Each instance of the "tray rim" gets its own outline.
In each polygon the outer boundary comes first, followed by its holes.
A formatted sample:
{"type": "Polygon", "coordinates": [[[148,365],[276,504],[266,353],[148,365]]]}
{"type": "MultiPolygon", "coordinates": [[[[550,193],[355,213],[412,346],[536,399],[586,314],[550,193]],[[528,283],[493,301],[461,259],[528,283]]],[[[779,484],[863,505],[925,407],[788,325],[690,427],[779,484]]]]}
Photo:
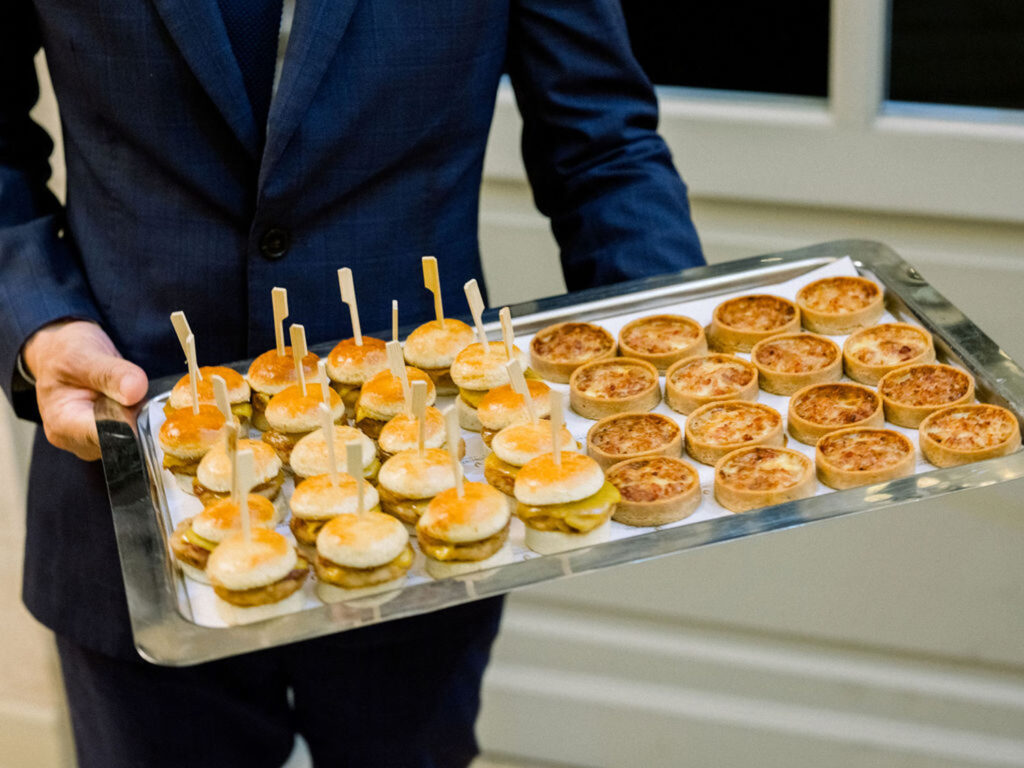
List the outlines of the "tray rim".
{"type": "MultiPolygon", "coordinates": [[[[180,374],[153,380],[144,403],[129,409],[102,397],[94,408],[136,650],[149,662],[171,666],[184,666],[431,611],[602,568],[642,561],[747,536],[772,532],[1024,477],[1024,452],[960,467],[935,470],[876,485],[824,494],[747,513],[652,531],[563,554],[533,558],[456,579],[419,584],[395,593],[391,602],[358,605],[350,602],[301,611],[256,624],[222,628],[197,625],[179,613],[180,578],[172,563],[161,518],[166,507],[162,485],[150,475],[136,420],[147,402],[171,388],[180,374]]],[[[736,290],[779,282],[847,256],[883,283],[892,309],[908,312],[934,335],[937,348],[975,374],[979,395],[1008,407],[1024,422],[1024,370],[888,246],[871,240],[839,240],[779,253],[773,253],[511,305],[516,333],[536,331],[570,309],[579,319],[628,311],[642,297],[646,307],[736,290]]],[[[488,333],[499,331],[496,308],[486,314],[488,333]]],[[[317,352],[330,350],[333,341],[312,347],[317,352]]],[[[245,371],[248,360],[228,365],[245,371]]]]}

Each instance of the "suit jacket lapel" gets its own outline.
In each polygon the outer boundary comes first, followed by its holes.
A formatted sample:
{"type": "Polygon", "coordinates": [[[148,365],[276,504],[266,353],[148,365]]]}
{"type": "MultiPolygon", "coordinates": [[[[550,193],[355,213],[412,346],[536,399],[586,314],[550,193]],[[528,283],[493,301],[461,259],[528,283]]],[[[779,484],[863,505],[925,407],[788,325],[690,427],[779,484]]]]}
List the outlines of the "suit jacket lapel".
{"type": "Polygon", "coordinates": [[[347,27],[357,0],[297,0],[294,20],[278,89],[270,110],[267,139],[260,172],[260,187],[280,157],[306,111],[335,53],[340,40],[347,27]]]}
{"type": "Polygon", "coordinates": [[[257,157],[259,150],[259,135],[240,69],[234,56],[216,0],[152,0],[168,31],[196,76],[232,130],[253,157],[257,157]]]}

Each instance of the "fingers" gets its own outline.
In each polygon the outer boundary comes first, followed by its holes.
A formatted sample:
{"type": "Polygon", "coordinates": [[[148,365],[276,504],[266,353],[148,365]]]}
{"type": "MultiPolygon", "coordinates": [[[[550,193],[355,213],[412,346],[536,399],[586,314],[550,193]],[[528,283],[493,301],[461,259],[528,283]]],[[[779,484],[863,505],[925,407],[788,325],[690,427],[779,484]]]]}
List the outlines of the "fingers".
{"type": "Polygon", "coordinates": [[[44,432],[48,441],[57,448],[71,452],[79,458],[88,461],[92,461],[101,458],[94,412],[96,393],[87,390],[66,388],[50,394],[44,401],[40,399],[40,411],[43,421],[44,432]]]}
{"type": "Polygon", "coordinates": [[[147,392],[148,382],[146,375],[140,367],[119,357],[105,354],[97,354],[81,361],[79,366],[71,372],[73,381],[90,389],[101,393],[125,406],[133,405],[141,400],[147,392]]]}

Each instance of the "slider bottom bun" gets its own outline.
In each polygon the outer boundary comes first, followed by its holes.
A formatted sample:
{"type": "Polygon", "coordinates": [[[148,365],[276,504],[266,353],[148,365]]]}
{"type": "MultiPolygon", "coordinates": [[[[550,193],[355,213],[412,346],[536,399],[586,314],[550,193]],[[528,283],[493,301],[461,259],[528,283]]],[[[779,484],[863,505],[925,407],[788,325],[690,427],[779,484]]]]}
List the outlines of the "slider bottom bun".
{"type": "Polygon", "coordinates": [[[215,609],[219,617],[226,623],[230,625],[248,624],[299,611],[303,609],[306,595],[300,590],[293,593],[279,602],[245,607],[232,604],[218,597],[215,598],[215,609]]]}
{"type": "Polygon", "coordinates": [[[176,560],[177,564],[184,576],[196,582],[208,585],[211,583],[205,571],[181,560],[176,560]]]}
{"type": "Polygon", "coordinates": [[[425,557],[425,570],[432,577],[439,580],[511,563],[514,559],[514,555],[510,545],[506,541],[499,550],[492,555],[482,560],[474,561],[440,561],[429,557],[425,557]]]}
{"type": "Polygon", "coordinates": [[[475,432],[481,432],[483,428],[478,416],[477,409],[470,405],[460,396],[456,401],[456,407],[460,426],[464,429],[475,432]]]}
{"type": "Polygon", "coordinates": [[[384,593],[392,593],[379,600],[364,603],[370,605],[380,605],[394,598],[398,594],[397,590],[403,586],[407,579],[407,574],[402,574],[398,578],[372,586],[356,588],[346,588],[333,585],[323,581],[318,581],[316,587],[317,596],[325,603],[338,603],[359,598],[363,598],[384,593]]]}
{"type": "Polygon", "coordinates": [[[175,472],[172,471],[176,485],[186,494],[194,496],[195,494],[193,488],[194,475],[175,472]]]}
{"type": "Polygon", "coordinates": [[[558,531],[545,531],[525,526],[525,543],[529,549],[540,554],[554,554],[605,542],[610,539],[610,523],[607,521],[587,533],[566,533],[558,531]]]}

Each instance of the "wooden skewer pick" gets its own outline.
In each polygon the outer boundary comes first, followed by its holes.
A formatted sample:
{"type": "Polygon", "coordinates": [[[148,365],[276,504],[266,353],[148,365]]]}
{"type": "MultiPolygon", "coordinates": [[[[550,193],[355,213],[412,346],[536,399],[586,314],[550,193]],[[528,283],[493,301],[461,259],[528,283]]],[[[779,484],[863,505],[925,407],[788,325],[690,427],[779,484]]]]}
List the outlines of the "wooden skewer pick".
{"type": "Polygon", "coordinates": [[[363,345],[356,298],[353,281],[352,272],[350,268],[346,267],[338,270],[338,277],[342,302],[348,305],[353,329],[353,336],[358,347],[363,345]]]}
{"type": "Polygon", "coordinates": [[[560,468],[561,466],[561,432],[564,426],[563,411],[563,402],[561,394],[552,391],[550,395],[550,420],[551,424],[553,453],[555,465],[560,468]]]}
{"type": "Polygon", "coordinates": [[[390,373],[401,382],[406,411],[411,414],[412,412],[412,398],[410,384],[400,343],[397,341],[391,341],[386,344],[390,373]]]}
{"type": "Polygon", "coordinates": [[[464,284],[464,289],[468,303],[474,322],[479,342],[484,349],[485,353],[489,351],[489,347],[482,321],[482,314],[485,308],[481,293],[476,279],[472,279],[464,284]]]}
{"type": "Polygon", "coordinates": [[[510,310],[507,306],[501,309],[499,314],[502,330],[502,335],[508,360],[513,360],[514,340],[514,331],[512,326],[510,310]]]}
{"type": "Polygon", "coordinates": [[[445,327],[440,283],[437,260],[434,256],[424,256],[422,259],[422,267],[425,287],[433,293],[436,319],[442,329],[445,327]]]}
{"type": "Polygon", "coordinates": [[[306,336],[302,325],[294,324],[290,326],[290,335],[296,372],[303,396],[307,396],[307,387],[303,365],[303,360],[307,354],[306,336]]]}
{"type": "Polygon", "coordinates": [[[279,287],[272,288],[272,305],[273,309],[275,337],[277,354],[283,357],[286,353],[286,347],[283,323],[289,314],[287,298],[287,290],[279,287]]]}
{"type": "Polygon", "coordinates": [[[412,412],[418,423],[418,451],[421,456],[424,454],[425,448],[426,424],[425,417],[427,393],[427,386],[426,382],[420,381],[415,381],[411,383],[412,395],[412,412]]]}
{"type": "MultiPolygon", "coordinates": [[[[188,351],[187,347],[188,345],[187,339],[192,333],[191,329],[184,312],[179,310],[171,314],[170,318],[179,340],[179,342],[187,359],[188,351]]],[[[202,374],[199,370],[197,379],[202,380],[202,374]]]]}
{"type": "Polygon", "coordinates": [[[233,416],[229,402],[225,380],[220,375],[213,375],[211,379],[214,391],[215,403],[222,414],[226,422],[233,422],[233,416]]]}
{"type": "Polygon", "coordinates": [[[327,453],[328,465],[328,470],[331,477],[332,484],[336,484],[337,480],[337,475],[339,470],[334,439],[335,433],[333,417],[329,406],[322,403],[319,406],[321,421],[321,427],[324,435],[327,453]]]}
{"type": "Polygon", "coordinates": [[[200,408],[198,393],[198,383],[200,376],[196,360],[195,341],[194,335],[189,334],[186,343],[186,356],[189,373],[193,414],[199,414],[200,408]]]}
{"type": "Polygon", "coordinates": [[[330,391],[329,378],[326,369],[326,360],[319,360],[317,365],[318,369],[321,394],[322,404],[330,406],[330,391]]]}
{"type": "Polygon", "coordinates": [[[238,426],[232,421],[225,423],[225,448],[227,457],[229,462],[231,483],[230,484],[230,495],[231,501],[237,505],[239,502],[237,476],[238,426]]]}
{"type": "Polygon", "coordinates": [[[346,443],[346,464],[348,472],[356,481],[357,493],[357,514],[364,514],[364,504],[363,450],[361,443],[357,440],[346,443]]]}
{"type": "Polygon", "coordinates": [[[246,449],[237,452],[237,467],[239,502],[238,506],[243,536],[248,543],[252,541],[252,529],[248,501],[249,492],[253,485],[254,463],[253,450],[246,449]]]}
{"type": "Polygon", "coordinates": [[[399,325],[398,302],[397,300],[392,300],[392,341],[399,342],[399,325]]]}
{"type": "Polygon", "coordinates": [[[445,410],[446,440],[456,485],[456,491],[459,498],[463,498],[465,494],[462,469],[458,456],[458,447],[460,443],[461,436],[456,408],[453,404],[445,410]]]}
{"type": "Polygon", "coordinates": [[[513,359],[506,364],[506,368],[509,374],[510,379],[510,383],[512,390],[523,397],[528,416],[532,423],[536,423],[538,419],[535,405],[529,390],[527,382],[523,373],[521,364],[519,360],[513,359]]]}

